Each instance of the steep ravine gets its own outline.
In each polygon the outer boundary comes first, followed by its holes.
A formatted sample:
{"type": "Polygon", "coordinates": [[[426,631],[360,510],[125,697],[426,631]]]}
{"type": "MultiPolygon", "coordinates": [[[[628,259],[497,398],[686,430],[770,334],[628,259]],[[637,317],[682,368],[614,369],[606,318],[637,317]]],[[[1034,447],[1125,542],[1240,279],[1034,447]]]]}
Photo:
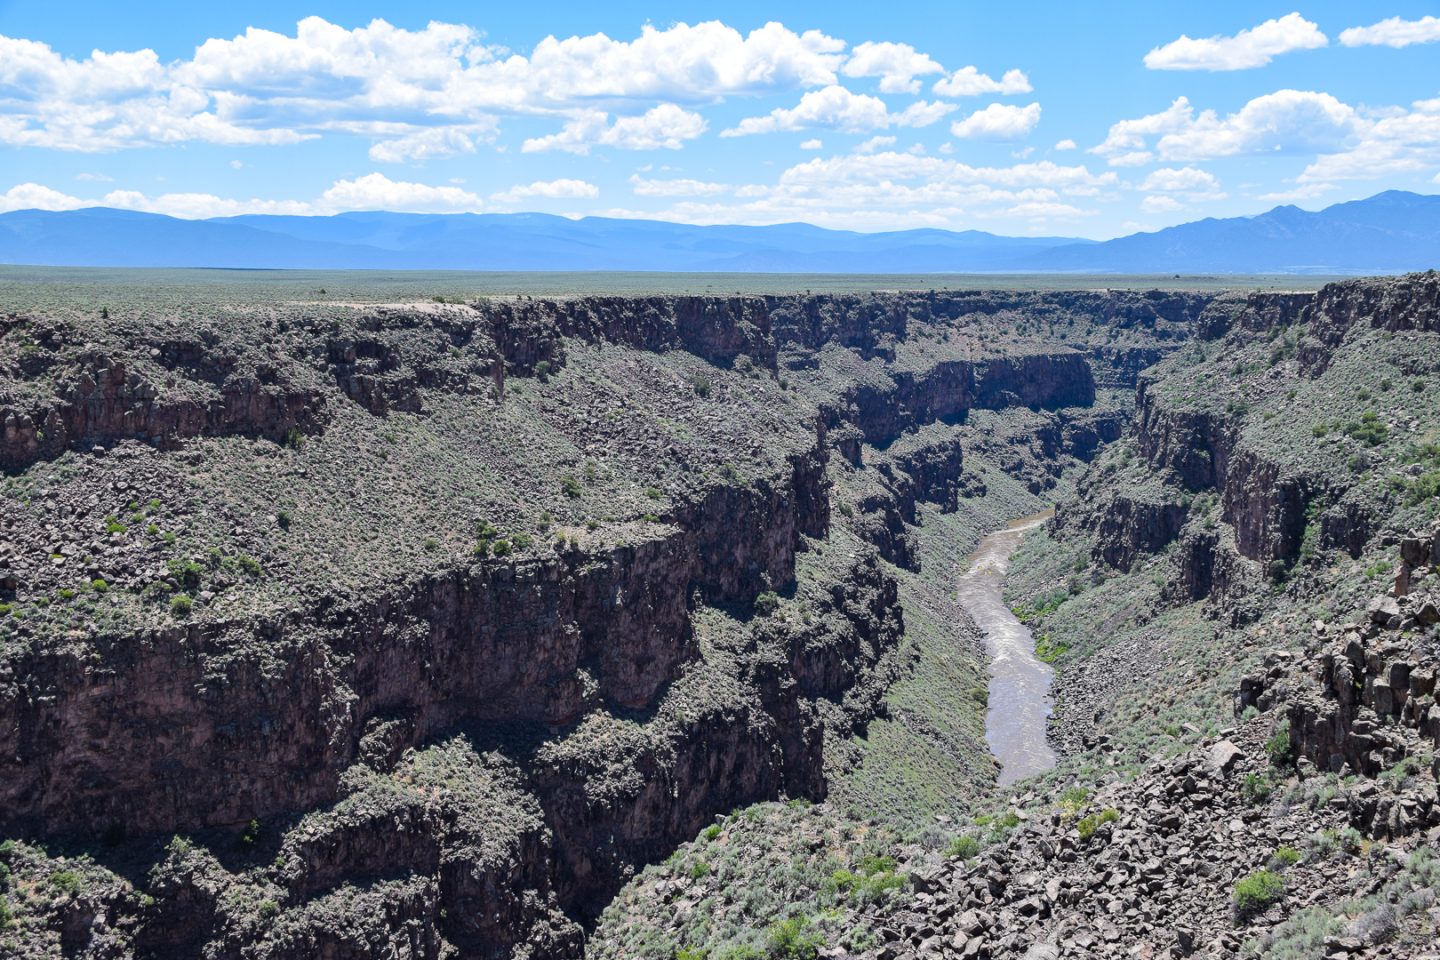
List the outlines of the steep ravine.
{"type": "MultiPolygon", "coordinates": [[[[271,306],[190,327],[122,313],[104,325],[77,315],[7,317],[0,342],[7,511],[0,560],[0,833],[24,841],[10,868],[23,875],[74,872],[83,882],[57,899],[24,898],[2,942],[24,957],[59,947],[125,956],[575,956],[587,924],[640,865],[660,860],[718,814],[780,796],[825,799],[842,764],[826,753],[892,719],[886,697],[928,654],[907,639],[905,598],[935,535],[966,551],[984,528],[942,522],[1037,497],[1118,434],[1128,415],[1112,390],[1133,381],[1139,362],[1182,344],[1207,297],[1113,293],[494,302],[467,307],[345,309],[323,317],[271,306]],[[52,860],[34,843],[61,842],[52,860]]],[[[923,711],[898,720],[920,730],[923,711]]]]}

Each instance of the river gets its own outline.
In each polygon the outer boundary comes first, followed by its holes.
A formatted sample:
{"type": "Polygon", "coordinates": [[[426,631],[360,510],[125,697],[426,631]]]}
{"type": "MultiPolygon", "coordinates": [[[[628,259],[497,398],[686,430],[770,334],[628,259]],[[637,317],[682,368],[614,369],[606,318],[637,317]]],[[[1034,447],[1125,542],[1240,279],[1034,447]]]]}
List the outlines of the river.
{"type": "Polygon", "coordinates": [[[1046,739],[1046,728],[1051,709],[1050,689],[1054,670],[1035,656],[1032,632],[1015,616],[1003,600],[1002,580],[1012,557],[1027,532],[1040,526],[1054,514],[1052,510],[1016,521],[984,538],[971,558],[968,569],[959,580],[958,598],[983,633],[990,664],[986,737],[990,750],[1000,763],[999,785],[1004,786],[1055,767],[1056,758],[1046,739]]]}

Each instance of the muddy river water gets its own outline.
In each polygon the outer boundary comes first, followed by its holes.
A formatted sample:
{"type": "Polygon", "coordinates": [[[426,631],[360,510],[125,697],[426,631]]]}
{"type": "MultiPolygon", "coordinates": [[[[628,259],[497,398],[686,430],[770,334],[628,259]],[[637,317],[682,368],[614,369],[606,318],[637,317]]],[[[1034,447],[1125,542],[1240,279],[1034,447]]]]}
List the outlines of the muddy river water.
{"type": "Polygon", "coordinates": [[[989,703],[986,721],[986,738],[991,751],[1000,763],[999,784],[1003,786],[1052,768],[1057,760],[1046,739],[1046,727],[1051,708],[1052,667],[1035,657],[1032,633],[1011,611],[1002,598],[1002,581],[1012,556],[1027,532],[1036,529],[1054,513],[1050,511],[1016,521],[982,540],[959,581],[958,600],[982,631],[990,660],[989,703]]]}

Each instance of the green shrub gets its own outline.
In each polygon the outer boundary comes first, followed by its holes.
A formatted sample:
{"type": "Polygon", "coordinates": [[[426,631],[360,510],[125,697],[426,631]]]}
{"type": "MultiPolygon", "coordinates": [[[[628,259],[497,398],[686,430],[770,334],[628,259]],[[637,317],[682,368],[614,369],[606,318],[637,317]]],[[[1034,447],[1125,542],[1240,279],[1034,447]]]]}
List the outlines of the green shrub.
{"type": "Polygon", "coordinates": [[[175,579],[181,588],[187,590],[196,590],[200,585],[205,569],[202,565],[192,559],[184,558],[171,558],[167,563],[167,567],[171,576],[175,579]]]}
{"type": "Polygon", "coordinates": [[[696,375],[691,377],[690,381],[692,388],[697,396],[703,399],[710,397],[712,390],[712,385],[710,380],[700,375],[696,375]]]}
{"type": "Polygon", "coordinates": [[[191,614],[193,607],[193,602],[189,596],[184,594],[178,594],[172,600],[170,606],[170,611],[175,617],[183,619],[187,617],[191,614]]]}
{"type": "Polygon", "coordinates": [[[690,867],[689,876],[693,879],[698,880],[709,875],[711,871],[710,865],[703,861],[697,861],[690,867]]]}
{"type": "Polygon", "coordinates": [[[561,491],[567,498],[579,498],[582,493],[582,488],[580,482],[572,475],[565,475],[561,481],[561,491]]]}
{"type": "Polygon", "coordinates": [[[1286,767],[1293,761],[1290,739],[1288,722],[1280,724],[1265,745],[1266,753],[1272,765],[1276,767],[1286,767]]]}
{"type": "Polygon", "coordinates": [[[1271,865],[1277,869],[1284,869],[1299,863],[1302,858],[1301,852],[1293,846],[1283,845],[1276,850],[1271,859],[1271,865]]]}
{"type": "Polygon", "coordinates": [[[8,901],[4,898],[0,896],[0,931],[4,931],[10,929],[14,924],[13,913],[8,901]]]}
{"type": "Polygon", "coordinates": [[[1245,777],[1240,790],[1242,797],[1247,803],[1256,804],[1268,799],[1274,787],[1268,777],[1255,773],[1250,773],[1245,777]]]}
{"type": "Polygon", "coordinates": [[[128,531],[128,526],[113,515],[108,515],[105,519],[105,529],[108,534],[122,534],[128,531]]]}
{"type": "Polygon", "coordinates": [[[1233,899],[1237,912],[1242,916],[1247,916],[1264,911],[1283,897],[1285,887],[1283,878],[1276,872],[1269,870],[1261,870],[1246,876],[1236,883],[1233,893],[1233,899]]]}
{"type": "Polygon", "coordinates": [[[951,858],[966,860],[971,859],[979,853],[981,846],[979,842],[974,836],[964,834],[953,838],[946,850],[946,855],[951,858]]]}
{"type": "Polygon", "coordinates": [[[1388,427],[1380,421],[1377,414],[1372,411],[1366,411],[1359,421],[1352,421],[1344,425],[1343,432],[1348,436],[1369,447],[1375,447],[1384,443],[1388,438],[1388,427]]]}
{"type": "Polygon", "coordinates": [[[718,837],[722,831],[720,824],[712,824],[702,832],[702,838],[707,841],[712,841],[718,837]]]}
{"type": "Polygon", "coordinates": [[[51,886],[61,893],[73,896],[80,891],[82,884],[82,877],[74,871],[61,871],[50,875],[49,880],[51,886]]]}
{"type": "Polygon", "coordinates": [[[253,558],[246,555],[241,555],[236,558],[237,564],[242,571],[248,575],[254,577],[258,577],[262,571],[261,564],[253,558]]]}
{"type": "Polygon", "coordinates": [[[796,916],[772,924],[767,933],[765,955],[772,960],[816,960],[824,941],[820,933],[810,929],[812,923],[808,918],[796,916]]]}
{"type": "Polygon", "coordinates": [[[1048,634],[1042,634],[1035,642],[1035,657],[1045,663],[1054,663],[1069,650],[1068,646],[1062,642],[1052,640],[1048,634]]]}
{"type": "Polygon", "coordinates": [[[493,552],[496,557],[502,557],[507,556],[512,553],[513,549],[511,542],[505,539],[497,539],[492,546],[493,552]]]}
{"type": "Polygon", "coordinates": [[[1088,841],[1098,830],[1100,826],[1117,821],[1119,817],[1119,812],[1111,807],[1099,813],[1083,818],[1077,823],[1076,827],[1082,841],[1088,841]]]}
{"type": "Polygon", "coordinates": [[[780,602],[779,596],[773,591],[764,591],[755,598],[753,605],[754,613],[759,616],[769,617],[778,609],[780,602]]]}

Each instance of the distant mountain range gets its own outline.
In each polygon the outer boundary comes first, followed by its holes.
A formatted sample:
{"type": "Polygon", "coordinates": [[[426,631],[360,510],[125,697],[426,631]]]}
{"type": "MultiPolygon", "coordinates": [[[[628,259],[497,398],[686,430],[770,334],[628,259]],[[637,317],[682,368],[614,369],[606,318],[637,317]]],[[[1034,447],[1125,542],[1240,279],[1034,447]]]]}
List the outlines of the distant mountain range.
{"type": "Polygon", "coordinates": [[[594,218],[572,219],[542,214],[455,214],[349,213],[326,217],[248,216],[194,221],[104,207],[60,212],[29,210],[0,214],[0,263],[68,266],[530,271],[622,270],[627,271],[850,273],[1394,273],[1440,267],[1440,196],[1393,191],[1311,212],[1287,205],[1253,217],[1204,220],[1102,242],[1063,237],[1013,238],[976,231],[915,230],[881,233],[829,230],[805,224],[762,226],[697,226],[658,221],[594,218]]]}

